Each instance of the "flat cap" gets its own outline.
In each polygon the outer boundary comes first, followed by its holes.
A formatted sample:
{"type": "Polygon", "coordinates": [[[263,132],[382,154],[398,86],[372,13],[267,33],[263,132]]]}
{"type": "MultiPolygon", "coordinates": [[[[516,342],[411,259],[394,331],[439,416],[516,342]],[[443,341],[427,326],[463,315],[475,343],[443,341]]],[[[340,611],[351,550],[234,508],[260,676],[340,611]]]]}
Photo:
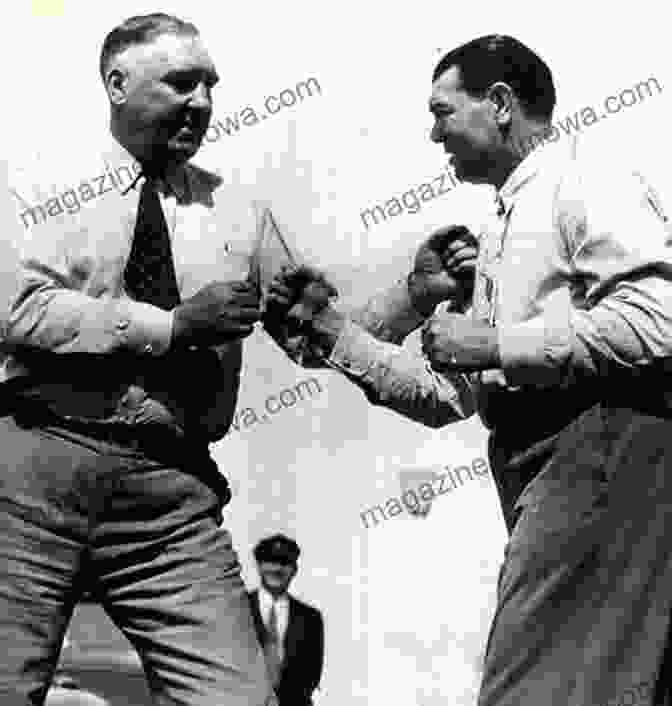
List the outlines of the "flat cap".
{"type": "Polygon", "coordinates": [[[271,561],[288,564],[295,563],[300,555],[300,548],[296,542],[283,534],[275,534],[259,541],[253,550],[254,556],[257,561],[271,561]]]}

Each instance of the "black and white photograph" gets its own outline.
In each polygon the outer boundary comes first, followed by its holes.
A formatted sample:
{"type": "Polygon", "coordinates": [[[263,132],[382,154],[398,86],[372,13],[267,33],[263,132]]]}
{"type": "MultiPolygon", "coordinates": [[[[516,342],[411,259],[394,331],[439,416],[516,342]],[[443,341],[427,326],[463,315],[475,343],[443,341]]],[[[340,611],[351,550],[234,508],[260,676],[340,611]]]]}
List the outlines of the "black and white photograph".
{"type": "Polygon", "coordinates": [[[5,78],[0,166],[0,706],[672,706],[672,178],[669,174],[672,67],[666,6],[650,0],[629,4],[447,3],[323,2],[245,3],[31,0],[5,9],[7,36],[0,49],[5,78]]]}

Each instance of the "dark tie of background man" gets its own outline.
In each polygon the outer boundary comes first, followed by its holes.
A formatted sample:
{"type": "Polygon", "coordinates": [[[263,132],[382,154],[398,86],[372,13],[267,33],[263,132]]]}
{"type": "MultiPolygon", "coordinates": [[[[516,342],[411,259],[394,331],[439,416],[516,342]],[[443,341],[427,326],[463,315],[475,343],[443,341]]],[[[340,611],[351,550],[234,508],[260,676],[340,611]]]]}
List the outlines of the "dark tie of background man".
{"type": "Polygon", "coordinates": [[[264,651],[270,680],[275,689],[279,684],[282,666],[281,649],[275,601],[272,601],[269,613],[268,624],[266,627],[266,641],[264,647],[264,651]]]}
{"type": "Polygon", "coordinates": [[[135,299],[170,311],[181,303],[173,259],[169,231],[157,191],[152,180],[146,177],[141,191],[131,251],[124,275],[125,284],[127,293],[135,299]]]}

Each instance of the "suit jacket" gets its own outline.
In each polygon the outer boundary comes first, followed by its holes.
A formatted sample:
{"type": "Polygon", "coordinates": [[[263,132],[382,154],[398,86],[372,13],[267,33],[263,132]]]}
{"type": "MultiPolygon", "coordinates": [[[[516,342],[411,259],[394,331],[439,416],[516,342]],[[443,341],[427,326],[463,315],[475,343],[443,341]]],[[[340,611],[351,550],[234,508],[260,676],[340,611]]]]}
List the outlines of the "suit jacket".
{"type": "MultiPolygon", "coordinates": [[[[323,667],[324,645],[324,626],[321,611],[289,595],[289,615],[288,624],[283,644],[284,654],[280,683],[277,691],[280,706],[310,706],[312,702],[312,694],[319,684],[323,667]]],[[[260,611],[258,589],[248,593],[256,632],[262,648],[266,638],[266,631],[260,611]]]]}

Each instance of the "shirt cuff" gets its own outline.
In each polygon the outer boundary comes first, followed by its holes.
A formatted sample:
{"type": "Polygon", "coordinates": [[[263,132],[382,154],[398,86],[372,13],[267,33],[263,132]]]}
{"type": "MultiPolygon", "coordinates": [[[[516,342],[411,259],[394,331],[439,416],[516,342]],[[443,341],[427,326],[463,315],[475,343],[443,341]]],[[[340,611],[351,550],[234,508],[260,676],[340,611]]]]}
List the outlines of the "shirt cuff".
{"type": "Polygon", "coordinates": [[[376,354],[375,345],[372,345],[371,335],[356,323],[346,319],[342,330],[332,350],[331,354],[326,362],[331,366],[358,377],[362,377],[375,365],[379,362],[379,358],[376,354]]]}
{"type": "Polygon", "coordinates": [[[117,326],[121,336],[125,340],[126,346],[139,353],[158,356],[165,354],[170,347],[172,335],[173,321],[173,313],[145,303],[133,301],[127,301],[128,317],[122,317],[117,326]]]}
{"type": "Polygon", "coordinates": [[[538,316],[525,322],[498,326],[498,338],[499,350],[502,367],[507,384],[513,387],[526,386],[544,387],[564,382],[568,375],[568,365],[571,359],[572,347],[572,332],[569,317],[538,316]]]}

